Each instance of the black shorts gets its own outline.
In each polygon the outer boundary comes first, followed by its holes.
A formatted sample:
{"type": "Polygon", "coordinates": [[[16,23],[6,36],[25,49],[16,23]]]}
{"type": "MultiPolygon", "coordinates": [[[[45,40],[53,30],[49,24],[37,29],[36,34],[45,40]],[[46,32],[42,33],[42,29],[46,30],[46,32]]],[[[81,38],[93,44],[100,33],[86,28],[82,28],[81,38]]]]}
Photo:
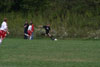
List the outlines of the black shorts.
{"type": "Polygon", "coordinates": [[[46,31],[47,36],[49,33],[49,31],[46,31]]]}

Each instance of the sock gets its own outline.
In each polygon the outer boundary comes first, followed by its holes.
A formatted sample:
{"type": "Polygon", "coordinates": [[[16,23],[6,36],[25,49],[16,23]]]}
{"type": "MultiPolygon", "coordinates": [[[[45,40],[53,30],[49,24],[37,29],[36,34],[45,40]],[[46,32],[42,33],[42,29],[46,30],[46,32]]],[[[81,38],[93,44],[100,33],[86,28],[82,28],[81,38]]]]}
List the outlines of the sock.
{"type": "Polygon", "coordinates": [[[0,39],[0,45],[2,43],[2,39],[0,39]]]}
{"type": "Polygon", "coordinates": [[[55,39],[53,36],[49,37],[53,40],[55,39]]]}
{"type": "Polygon", "coordinates": [[[29,40],[31,40],[31,36],[30,35],[29,40]]]}

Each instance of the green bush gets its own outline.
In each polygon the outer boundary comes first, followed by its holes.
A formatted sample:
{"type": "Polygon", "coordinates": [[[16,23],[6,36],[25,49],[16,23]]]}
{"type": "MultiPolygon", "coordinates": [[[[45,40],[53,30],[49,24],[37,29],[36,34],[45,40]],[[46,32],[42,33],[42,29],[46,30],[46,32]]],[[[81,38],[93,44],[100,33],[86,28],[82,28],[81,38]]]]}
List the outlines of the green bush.
{"type": "Polygon", "coordinates": [[[22,14],[24,13],[18,12],[14,12],[10,13],[0,13],[1,16],[0,23],[2,22],[4,17],[7,17],[8,19],[8,24],[10,33],[9,37],[23,37],[24,33],[23,34],[24,30],[24,26],[25,20],[28,20],[29,24],[31,20],[32,20],[32,21],[35,26],[35,33],[34,31],[35,37],[43,37],[40,35],[44,32],[40,30],[39,32],[38,27],[40,25],[42,25],[51,24],[51,33],[55,36],[59,37],[60,38],[68,38],[73,37],[71,38],[82,37],[88,37],[89,33],[88,35],[88,32],[99,30],[100,21],[99,17],[100,19],[100,16],[89,17],[79,14],[77,14],[69,12],[66,13],[65,16],[61,16],[64,18],[62,18],[58,15],[48,15],[48,18],[47,15],[41,14],[27,13],[27,15],[22,14]]]}

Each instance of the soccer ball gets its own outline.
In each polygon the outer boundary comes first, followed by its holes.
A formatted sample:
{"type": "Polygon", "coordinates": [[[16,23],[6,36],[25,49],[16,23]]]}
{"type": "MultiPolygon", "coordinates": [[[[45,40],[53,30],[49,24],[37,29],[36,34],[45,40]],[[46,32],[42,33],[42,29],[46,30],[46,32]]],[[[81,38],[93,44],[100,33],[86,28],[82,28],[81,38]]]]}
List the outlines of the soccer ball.
{"type": "Polygon", "coordinates": [[[56,37],[54,40],[57,41],[56,37]]]}

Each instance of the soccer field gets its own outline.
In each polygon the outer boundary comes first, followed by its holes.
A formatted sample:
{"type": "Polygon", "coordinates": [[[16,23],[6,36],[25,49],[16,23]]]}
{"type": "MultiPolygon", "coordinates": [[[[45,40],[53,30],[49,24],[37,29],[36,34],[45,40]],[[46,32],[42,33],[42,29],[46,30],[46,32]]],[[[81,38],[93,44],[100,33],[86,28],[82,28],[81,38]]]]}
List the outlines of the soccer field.
{"type": "Polygon", "coordinates": [[[0,44],[0,67],[100,67],[100,40],[62,40],[54,41],[47,39],[42,39],[44,40],[40,39],[31,40],[17,39],[5,39],[2,44],[1,46],[0,44]]]}

